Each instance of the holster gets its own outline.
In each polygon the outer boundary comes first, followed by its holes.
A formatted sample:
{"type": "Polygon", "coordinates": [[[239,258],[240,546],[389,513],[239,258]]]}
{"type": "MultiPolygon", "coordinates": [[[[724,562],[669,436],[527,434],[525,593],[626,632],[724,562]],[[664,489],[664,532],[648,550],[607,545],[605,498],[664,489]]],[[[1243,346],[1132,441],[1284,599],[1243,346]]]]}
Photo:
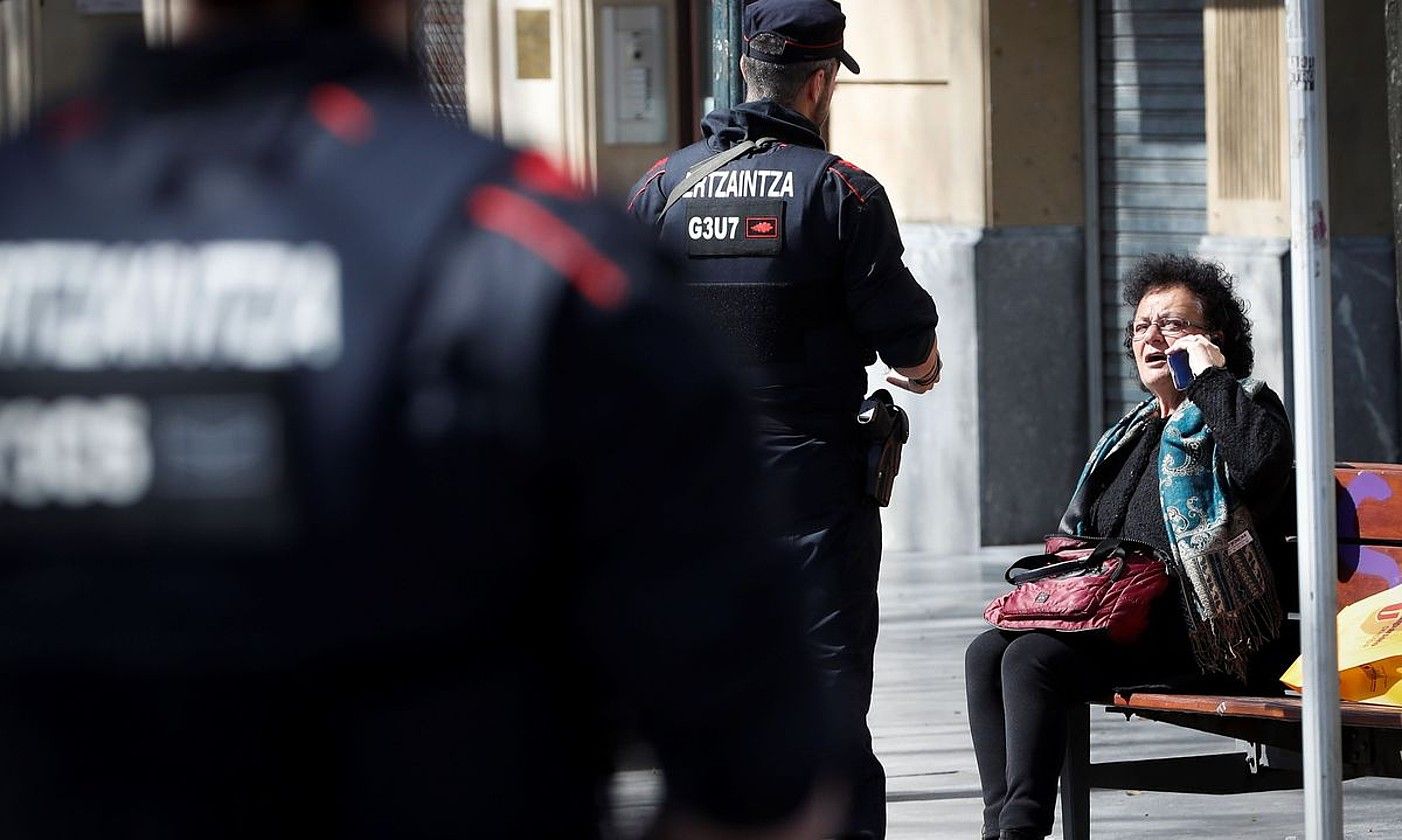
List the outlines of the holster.
{"type": "Polygon", "coordinates": [[[870,443],[868,451],[866,478],[866,493],[884,507],[890,504],[895,478],[899,471],[903,446],[909,439],[910,427],[908,414],[895,403],[887,389],[878,389],[863,401],[857,419],[870,443]]]}

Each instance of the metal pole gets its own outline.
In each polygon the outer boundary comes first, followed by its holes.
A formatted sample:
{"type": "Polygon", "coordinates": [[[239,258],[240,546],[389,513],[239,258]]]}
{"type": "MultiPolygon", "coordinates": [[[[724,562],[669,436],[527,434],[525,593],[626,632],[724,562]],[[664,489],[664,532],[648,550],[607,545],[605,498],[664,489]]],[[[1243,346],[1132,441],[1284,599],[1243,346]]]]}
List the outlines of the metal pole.
{"type": "Polygon", "coordinates": [[[0,4],[0,60],[0,139],[17,134],[27,126],[36,108],[39,83],[37,60],[37,25],[31,0],[3,0],[0,4]]]}
{"type": "Polygon", "coordinates": [[[1087,414],[1087,449],[1094,445],[1104,429],[1104,396],[1101,270],[1099,139],[1098,94],[1098,4],[1089,0],[1081,2],[1081,78],[1083,194],[1084,214],[1084,281],[1086,334],[1087,414]]]}
{"type": "Polygon", "coordinates": [[[143,13],[147,43],[151,46],[168,46],[171,42],[172,31],[170,6],[167,0],[143,0],[143,13]]]}
{"type": "Polygon", "coordinates": [[[1342,797],[1339,693],[1336,620],[1336,506],[1334,472],[1331,293],[1323,11],[1323,0],[1286,0],[1290,121],[1291,213],[1291,274],[1297,463],[1300,593],[1304,666],[1303,730],[1306,837],[1310,840],[1342,839],[1342,797]]]}
{"type": "MultiPolygon", "coordinates": [[[[1392,181],[1392,207],[1394,243],[1402,243],[1402,3],[1397,0],[1387,0],[1384,13],[1384,24],[1386,33],[1387,91],[1389,126],[1389,151],[1392,181]]],[[[1396,260],[1396,271],[1394,277],[1397,319],[1402,331],[1402,260],[1396,260]]],[[[1402,361],[1402,340],[1395,349],[1402,361]]],[[[1402,399],[1399,399],[1399,409],[1402,409],[1402,399]]]]}
{"type": "Polygon", "coordinates": [[[10,0],[0,0],[0,141],[14,133],[11,127],[13,120],[12,114],[14,107],[10,88],[12,72],[10,66],[15,49],[11,32],[13,25],[10,0]]]}
{"type": "Polygon", "coordinates": [[[744,101],[744,85],[739,69],[743,0],[712,0],[712,56],[714,108],[727,108],[744,101]]]}

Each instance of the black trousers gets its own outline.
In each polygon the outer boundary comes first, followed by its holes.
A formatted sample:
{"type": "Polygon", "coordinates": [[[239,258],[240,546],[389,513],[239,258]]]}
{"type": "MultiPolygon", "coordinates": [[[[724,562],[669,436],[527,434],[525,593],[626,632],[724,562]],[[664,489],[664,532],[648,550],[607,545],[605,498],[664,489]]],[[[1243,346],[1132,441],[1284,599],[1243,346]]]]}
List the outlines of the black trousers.
{"type": "Polygon", "coordinates": [[[883,838],[886,829],[884,768],[873,752],[871,734],[867,721],[873,686],[873,662],[879,619],[877,588],[881,548],[879,511],[874,502],[862,501],[810,531],[790,537],[805,559],[805,576],[810,586],[809,639],[829,689],[853,800],[842,837],[883,838]]]}
{"type": "Polygon", "coordinates": [[[1017,829],[1049,835],[1052,827],[1060,773],[1066,745],[1068,715],[1073,707],[1109,693],[1113,681],[1108,646],[1096,639],[1039,632],[1012,633],[992,628],[975,639],[966,651],[966,685],[969,720],[984,801],[983,836],[996,837],[1001,829],[1017,829]]]}
{"type": "Polygon", "coordinates": [[[779,497],[779,531],[801,565],[808,598],[809,640],[826,680],[843,762],[853,801],[841,837],[883,839],[886,829],[884,769],[874,754],[867,720],[873,684],[873,660],[879,620],[877,591],[881,554],[880,507],[863,492],[868,444],[858,433],[853,402],[852,413],[788,413],[766,410],[760,421],[760,442],[772,488],[779,497]]]}

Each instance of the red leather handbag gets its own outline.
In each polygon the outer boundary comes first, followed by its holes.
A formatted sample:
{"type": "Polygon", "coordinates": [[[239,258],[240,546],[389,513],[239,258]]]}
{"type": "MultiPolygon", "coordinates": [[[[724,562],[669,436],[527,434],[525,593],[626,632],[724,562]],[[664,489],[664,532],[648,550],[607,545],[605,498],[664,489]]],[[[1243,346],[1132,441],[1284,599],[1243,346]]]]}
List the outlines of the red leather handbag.
{"type": "Polygon", "coordinates": [[[1151,546],[1125,539],[1084,537],[1058,534],[1046,537],[1044,554],[1022,558],[1009,568],[1004,577],[1015,589],[993,600],[984,611],[984,618],[1001,629],[1019,631],[1039,629],[1063,632],[1105,631],[1111,640],[1121,644],[1135,641],[1147,627],[1150,605],[1169,585],[1169,572],[1163,555],[1151,546]]]}

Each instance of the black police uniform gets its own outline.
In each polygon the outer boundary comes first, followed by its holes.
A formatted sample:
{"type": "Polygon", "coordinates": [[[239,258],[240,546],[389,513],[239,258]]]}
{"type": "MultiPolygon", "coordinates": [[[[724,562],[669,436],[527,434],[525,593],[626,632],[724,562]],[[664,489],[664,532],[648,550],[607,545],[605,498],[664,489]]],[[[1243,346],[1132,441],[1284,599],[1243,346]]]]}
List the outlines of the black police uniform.
{"type": "Polygon", "coordinates": [[[136,50],[109,70],[110,89],[57,110],[31,136],[0,151],[0,549],[0,835],[83,837],[591,837],[599,832],[601,794],[622,729],[653,742],[678,805],[733,823],[767,822],[793,810],[811,787],[824,732],[791,571],[764,546],[751,427],[733,379],[675,303],[671,268],[613,215],[581,200],[551,166],[437,121],[396,58],[348,31],[233,36],[168,54],[136,50]]]}
{"type": "Polygon", "coordinates": [[[761,437],[769,472],[787,495],[786,540],[800,548],[806,581],[816,588],[811,636],[846,708],[845,726],[861,740],[852,829],[878,835],[884,831],[884,774],[872,751],[867,725],[877,624],[876,590],[880,553],[880,525],[877,504],[863,493],[867,443],[859,437],[856,417],[866,384],[865,368],[879,357],[895,368],[922,365],[933,346],[938,318],[934,303],[901,262],[903,248],[885,192],[872,176],[827,151],[815,125],[797,112],[772,102],[754,102],[710,114],[703,122],[704,139],[655,164],[632,191],[629,211],[657,229],[662,241],[688,257],[692,292],[745,364],[765,421],[761,437]],[[669,194],[696,165],[744,140],[777,140],[702,179],[658,221],[669,194]]]}

